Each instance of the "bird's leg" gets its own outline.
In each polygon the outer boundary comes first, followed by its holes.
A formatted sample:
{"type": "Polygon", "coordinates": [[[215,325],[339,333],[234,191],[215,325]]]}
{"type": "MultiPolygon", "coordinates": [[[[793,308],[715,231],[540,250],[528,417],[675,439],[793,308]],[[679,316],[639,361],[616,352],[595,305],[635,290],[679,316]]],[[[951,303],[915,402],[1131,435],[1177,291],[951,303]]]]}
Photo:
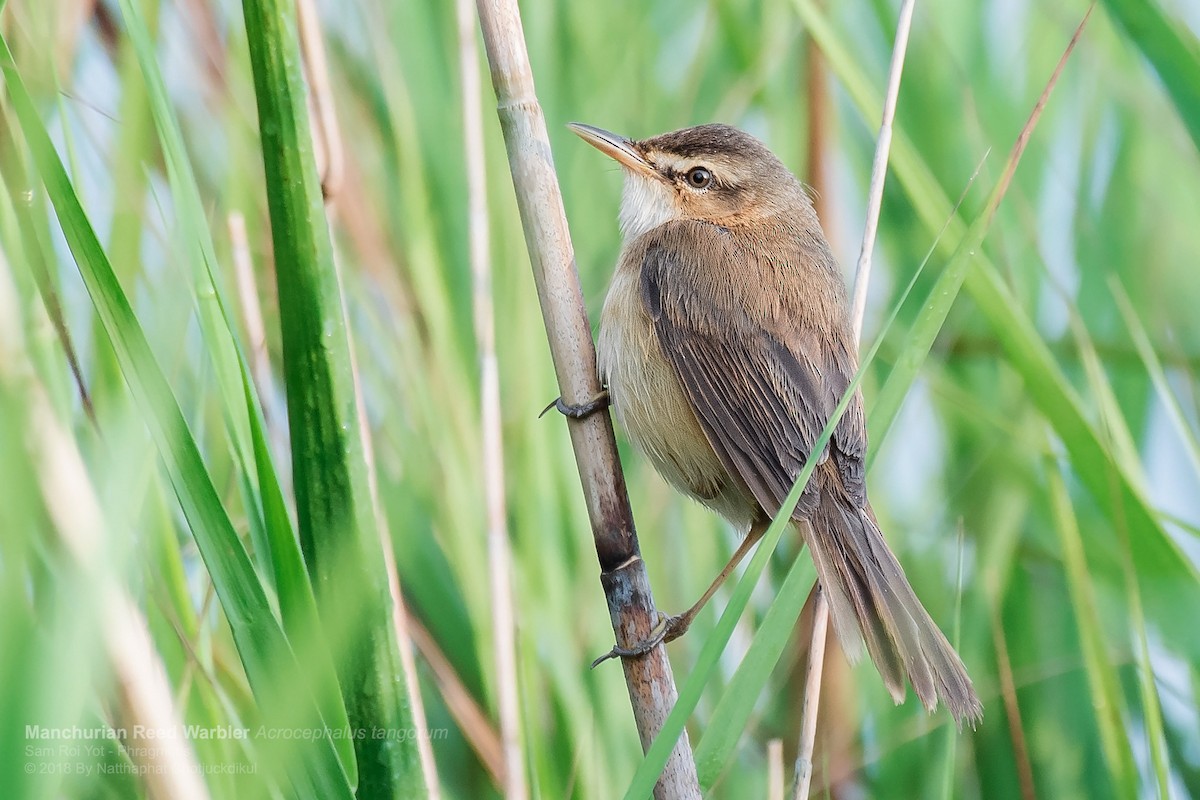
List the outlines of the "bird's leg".
{"type": "Polygon", "coordinates": [[[568,404],[560,396],[544,408],[539,414],[539,418],[545,415],[551,408],[555,408],[564,415],[573,419],[582,419],[609,406],[611,402],[608,391],[603,388],[601,391],[583,403],[579,404],[568,404]]]}
{"type": "Polygon", "coordinates": [[[754,523],[725,566],[697,602],[682,614],[669,618],[666,626],[667,630],[663,638],[663,642],[670,642],[686,633],[694,619],[747,554],[761,538],[769,525],[769,521],[762,524],[754,523]]]}
{"type": "Polygon", "coordinates": [[[694,619],[746,555],[763,536],[770,524],[770,519],[763,521],[755,521],[742,541],[725,566],[697,602],[680,615],[669,617],[660,613],[659,620],[647,638],[628,647],[614,646],[611,651],[595,660],[592,664],[593,668],[607,659],[619,657],[625,658],[643,655],[659,644],[673,641],[686,633],[694,619]]]}

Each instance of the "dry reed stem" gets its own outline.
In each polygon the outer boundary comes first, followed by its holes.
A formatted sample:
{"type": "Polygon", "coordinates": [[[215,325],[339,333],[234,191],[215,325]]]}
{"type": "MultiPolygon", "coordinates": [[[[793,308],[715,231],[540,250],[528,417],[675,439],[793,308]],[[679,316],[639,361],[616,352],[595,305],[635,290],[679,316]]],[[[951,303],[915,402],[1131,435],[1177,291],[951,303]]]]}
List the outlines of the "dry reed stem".
{"type": "Polygon", "coordinates": [[[890,66],[881,124],[873,163],[864,231],[860,255],[855,272],[851,317],[856,336],[861,338],[861,334],[871,267],[871,259],[875,242],[892,135],[895,112],[915,4],[915,0],[904,0],[899,15],[894,46],[890,66]]]}
{"type": "Polygon", "coordinates": [[[227,217],[227,229],[230,241],[231,253],[240,308],[247,335],[249,369],[260,396],[272,396],[264,393],[274,390],[268,351],[267,337],[258,294],[244,216],[238,211],[233,211],[227,217]]]}
{"type": "Polygon", "coordinates": [[[416,616],[409,615],[408,627],[413,643],[432,673],[438,692],[450,715],[498,789],[506,785],[504,756],[500,735],[479,705],[433,637],[416,616]]]}
{"type": "Polygon", "coordinates": [[[228,97],[226,78],[227,55],[222,36],[222,31],[216,17],[217,12],[213,4],[207,0],[184,0],[180,7],[191,36],[198,46],[200,54],[198,59],[201,63],[207,90],[212,94],[213,98],[228,97]]]}
{"type": "Polygon", "coordinates": [[[831,184],[829,180],[829,134],[831,127],[833,110],[829,98],[829,81],[823,55],[814,39],[806,33],[805,72],[805,93],[808,112],[808,134],[805,180],[811,191],[813,204],[828,240],[834,240],[833,206],[829,199],[831,184]]]}
{"type": "Polygon", "coordinates": [[[525,800],[528,795],[521,734],[518,677],[516,657],[515,604],[512,585],[512,564],[507,519],[499,378],[495,342],[494,306],[490,257],[485,154],[481,104],[482,94],[476,38],[475,13],[471,0],[456,0],[462,94],[465,160],[468,183],[468,239],[473,288],[473,312],[480,371],[481,401],[482,475],[484,480],[493,666],[501,740],[505,767],[503,792],[506,800],[525,800]]]}
{"type": "Polygon", "coordinates": [[[62,81],[66,83],[65,77],[70,75],[76,56],[81,33],[94,16],[97,0],[59,0],[57,7],[49,5],[56,31],[54,35],[55,48],[54,61],[55,68],[62,81]]]}
{"type": "MultiPolygon", "coordinates": [[[[544,119],[537,99],[516,0],[478,0],[477,5],[515,190],[562,400],[574,404],[586,402],[601,392],[590,325],[587,318],[544,119]]],[[[626,646],[645,640],[658,620],[645,568],[642,562],[609,415],[600,413],[567,422],[591,524],[611,620],[618,644],[626,646]]],[[[648,749],[676,701],[677,693],[663,646],[658,646],[642,657],[621,660],[642,746],[648,749]]],[[[655,787],[655,798],[700,798],[695,768],[686,731],[678,738],[655,787]]]]}
{"type": "Polygon", "coordinates": [[[405,273],[404,254],[393,249],[398,234],[374,213],[373,201],[362,188],[365,183],[363,171],[353,150],[346,154],[344,186],[350,187],[338,197],[338,228],[354,253],[357,265],[378,293],[383,307],[388,311],[386,319],[395,326],[414,316],[414,303],[400,277],[405,273]]]}
{"type": "Polygon", "coordinates": [[[308,83],[307,97],[309,105],[310,125],[321,188],[327,207],[332,206],[342,186],[344,173],[344,156],[336,115],[320,23],[314,0],[296,0],[298,34],[303,64],[308,83]]]}
{"type": "Polygon", "coordinates": [[[783,750],[783,740],[776,738],[769,741],[767,747],[768,774],[767,781],[767,794],[768,800],[785,800],[785,776],[783,750]]]}
{"type": "MultiPolygon", "coordinates": [[[[904,0],[899,13],[895,40],[890,66],[881,124],[875,152],[862,245],[855,275],[852,304],[852,323],[856,338],[860,339],[870,274],[871,260],[876,234],[892,134],[892,126],[915,4],[915,0],[904,0]]],[[[796,762],[796,771],[793,796],[798,800],[805,800],[809,795],[812,773],[812,761],[829,616],[828,600],[818,588],[815,603],[801,723],[801,740],[796,762]]]]}
{"type": "Polygon", "coordinates": [[[137,731],[182,731],[183,719],[176,713],[168,676],[151,636],[145,617],[127,592],[114,586],[98,591],[109,596],[97,603],[97,614],[108,619],[103,631],[105,646],[114,673],[118,699],[114,707],[119,727],[133,732],[129,741],[122,741],[133,762],[139,766],[149,797],[176,800],[202,800],[209,796],[198,770],[194,755],[185,737],[137,737],[137,731]]]}
{"type": "Polygon", "coordinates": [[[802,713],[800,739],[793,786],[793,800],[806,800],[809,796],[813,767],[812,755],[814,749],[824,658],[824,646],[827,639],[829,615],[827,602],[818,583],[816,593],[811,640],[802,713]]]}
{"type": "Polygon", "coordinates": [[[1005,707],[1010,739],[1013,746],[1015,766],[1022,800],[1036,800],[1036,794],[1033,770],[1025,737],[1010,657],[999,611],[993,606],[992,611],[992,628],[993,642],[996,652],[998,674],[1000,681],[1000,694],[1005,707]]]}
{"type": "MultiPolygon", "coordinates": [[[[805,100],[807,107],[808,146],[806,157],[805,177],[816,213],[828,242],[838,242],[838,222],[831,178],[832,150],[831,132],[834,128],[835,110],[830,100],[830,79],[824,55],[810,31],[805,32],[804,72],[805,100]]],[[[843,725],[823,724],[818,721],[817,734],[822,747],[827,786],[833,787],[854,772],[857,755],[852,727],[843,725]]],[[[845,658],[835,658],[824,665],[820,704],[826,707],[828,721],[831,704],[838,720],[852,718],[855,713],[855,695],[849,663],[845,658]]],[[[787,681],[788,704],[796,697],[803,703],[805,676],[797,670],[787,681]]],[[[801,617],[805,624],[799,629],[806,632],[812,621],[812,604],[801,617]]],[[[807,642],[797,642],[803,653],[807,654],[807,642]]],[[[828,5],[822,0],[815,0],[818,8],[828,5]]],[[[831,631],[826,638],[832,640],[835,634],[831,631]]],[[[814,770],[814,779],[820,775],[814,770]]]]}
{"type": "MultiPolygon", "coordinates": [[[[378,502],[374,465],[372,463],[369,478],[384,555],[384,562],[392,604],[391,615],[409,700],[412,725],[417,732],[425,732],[429,730],[417,675],[410,625],[416,622],[409,615],[404,601],[390,536],[378,502]]],[[[440,784],[430,736],[417,735],[417,748],[427,794],[427,800],[438,800],[440,796],[440,784]]],[[[365,418],[360,408],[360,422],[365,422],[365,418]]],[[[368,438],[364,430],[364,441],[368,438]]]]}

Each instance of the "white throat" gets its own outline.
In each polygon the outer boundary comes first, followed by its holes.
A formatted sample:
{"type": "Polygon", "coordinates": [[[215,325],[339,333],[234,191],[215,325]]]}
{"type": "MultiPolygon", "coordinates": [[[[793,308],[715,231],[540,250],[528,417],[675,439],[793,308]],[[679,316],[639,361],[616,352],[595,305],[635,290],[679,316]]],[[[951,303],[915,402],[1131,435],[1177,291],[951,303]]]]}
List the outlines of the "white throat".
{"type": "Polygon", "coordinates": [[[622,199],[619,214],[619,224],[626,243],[630,242],[642,235],[660,226],[681,216],[677,207],[674,189],[662,181],[651,177],[626,170],[622,199]]]}

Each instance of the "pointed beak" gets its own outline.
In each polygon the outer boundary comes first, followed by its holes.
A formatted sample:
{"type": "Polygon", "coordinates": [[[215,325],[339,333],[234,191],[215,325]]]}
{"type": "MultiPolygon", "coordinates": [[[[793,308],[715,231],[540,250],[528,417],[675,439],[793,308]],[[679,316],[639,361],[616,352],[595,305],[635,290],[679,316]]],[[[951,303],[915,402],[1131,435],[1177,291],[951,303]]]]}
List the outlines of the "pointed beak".
{"type": "Polygon", "coordinates": [[[584,140],[628,169],[645,174],[658,177],[658,172],[633,145],[631,140],[617,134],[592,126],[580,123],[568,123],[567,127],[584,140]]]}

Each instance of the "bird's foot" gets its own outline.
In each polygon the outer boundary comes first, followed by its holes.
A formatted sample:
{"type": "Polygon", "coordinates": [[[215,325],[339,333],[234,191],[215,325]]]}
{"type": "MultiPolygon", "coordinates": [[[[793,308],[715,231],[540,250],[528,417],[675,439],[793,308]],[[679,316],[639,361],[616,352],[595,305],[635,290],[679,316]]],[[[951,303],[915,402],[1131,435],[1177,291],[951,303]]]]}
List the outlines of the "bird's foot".
{"type": "Polygon", "coordinates": [[[611,403],[609,393],[606,389],[601,391],[585,402],[580,404],[569,404],[559,397],[545,407],[539,414],[539,418],[545,415],[550,409],[555,408],[563,415],[576,420],[582,419],[608,407],[611,403]]]}
{"type": "Polygon", "coordinates": [[[660,644],[664,644],[675,640],[687,632],[693,617],[687,614],[671,616],[658,612],[658,620],[654,627],[646,638],[628,647],[616,645],[609,651],[592,662],[591,669],[607,660],[617,658],[633,658],[642,656],[648,653],[660,644]]]}

